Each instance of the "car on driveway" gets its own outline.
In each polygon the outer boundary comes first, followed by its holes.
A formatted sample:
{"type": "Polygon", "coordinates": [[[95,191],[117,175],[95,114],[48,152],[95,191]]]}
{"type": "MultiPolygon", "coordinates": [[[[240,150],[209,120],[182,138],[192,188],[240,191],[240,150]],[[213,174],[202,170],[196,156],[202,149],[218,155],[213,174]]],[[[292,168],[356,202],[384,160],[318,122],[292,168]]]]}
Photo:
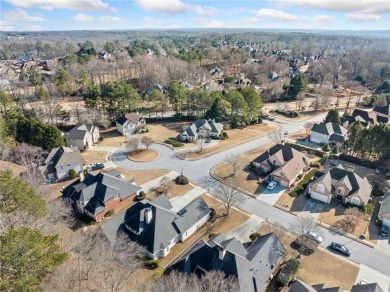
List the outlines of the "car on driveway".
{"type": "Polygon", "coordinates": [[[92,171],[97,170],[103,169],[105,167],[103,163],[96,163],[91,166],[90,167],[90,168],[92,171]]]}
{"type": "Polygon", "coordinates": [[[330,248],[343,254],[346,256],[350,256],[351,255],[351,251],[343,245],[340,244],[335,242],[333,242],[330,244],[330,248]]]}
{"type": "Polygon", "coordinates": [[[267,189],[272,190],[276,187],[277,183],[274,181],[272,181],[268,184],[267,189]]]}
{"type": "Polygon", "coordinates": [[[305,234],[305,236],[312,239],[318,243],[318,245],[319,243],[320,245],[323,240],[323,238],[319,235],[316,233],[312,231],[307,231],[305,234]]]}
{"type": "Polygon", "coordinates": [[[384,225],[382,225],[382,226],[379,233],[381,235],[387,237],[389,233],[389,227],[388,227],[384,225]]]}

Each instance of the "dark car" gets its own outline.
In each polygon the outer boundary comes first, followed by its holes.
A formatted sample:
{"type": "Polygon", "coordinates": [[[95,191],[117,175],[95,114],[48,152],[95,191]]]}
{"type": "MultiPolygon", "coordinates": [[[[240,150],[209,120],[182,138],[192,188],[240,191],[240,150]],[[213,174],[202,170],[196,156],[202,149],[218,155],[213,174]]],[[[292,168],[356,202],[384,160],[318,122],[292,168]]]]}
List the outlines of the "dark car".
{"type": "Polygon", "coordinates": [[[382,226],[379,233],[381,235],[387,237],[389,233],[389,227],[388,227],[384,225],[382,225],[382,226]]]}
{"type": "Polygon", "coordinates": [[[91,165],[91,170],[99,170],[104,168],[105,167],[103,163],[98,163],[94,164],[92,167],[91,165]]]}
{"type": "Polygon", "coordinates": [[[332,242],[330,246],[330,248],[341,253],[342,253],[347,256],[350,256],[351,254],[350,250],[343,245],[340,244],[335,242],[332,242]]]}

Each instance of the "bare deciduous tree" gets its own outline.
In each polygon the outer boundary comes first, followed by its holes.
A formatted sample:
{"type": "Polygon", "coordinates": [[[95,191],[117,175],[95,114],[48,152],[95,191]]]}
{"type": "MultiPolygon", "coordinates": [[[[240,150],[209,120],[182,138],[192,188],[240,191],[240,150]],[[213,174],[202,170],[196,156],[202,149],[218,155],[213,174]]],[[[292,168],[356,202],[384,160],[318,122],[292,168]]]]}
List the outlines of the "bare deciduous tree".
{"type": "Polygon", "coordinates": [[[282,134],[282,130],[280,127],[279,129],[269,133],[268,134],[267,136],[271,139],[274,143],[279,144],[283,141],[284,137],[283,132],[282,134]]]}
{"type": "Polygon", "coordinates": [[[305,235],[309,232],[313,232],[319,235],[321,231],[319,226],[318,226],[315,218],[311,216],[297,216],[293,224],[291,224],[290,229],[292,231],[297,235],[301,243],[298,250],[301,255],[301,253],[305,254],[308,252],[311,247],[310,243],[313,239],[308,239],[305,235]]]}
{"type": "Polygon", "coordinates": [[[147,136],[143,136],[141,139],[141,141],[147,148],[148,150],[150,146],[155,143],[154,139],[151,137],[147,136]]]}
{"type": "Polygon", "coordinates": [[[222,201],[223,204],[226,211],[226,215],[228,218],[231,207],[236,207],[240,205],[244,200],[244,196],[240,193],[238,180],[235,178],[231,181],[229,181],[229,185],[226,184],[222,182],[220,182],[216,191],[216,198],[217,198],[222,201]]]}
{"type": "Polygon", "coordinates": [[[307,122],[304,124],[304,128],[307,134],[310,134],[310,132],[313,126],[313,122],[307,122]]]}
{"type": "Polygon", "coordinates": [[[225,162],[228,163],[232,170],[231,176],[236,177],[236,174],[240,167],[243,165],[244,161],[240,158],[238,154],[230,154],[232,155],[228,155],[225,159],[225,162]]]}
{"type": "Polygon", "coordinates": [[[334,224],[333,227],[345,232],[353,232],[358,222],[364,218],[364,213],[359,210],[358,208],[354,207],[345,210],[344,213],[345,217],[334,224]]]}
{"type": "Polygon", "coordinates": [[[138,148],[139,150],[140,143],[140,139],[136,137],[130,137],[132,136],[128,137],[127,138],[126,143],[126,147],[128,148],[130,152],[137,152],[138,148]]]}

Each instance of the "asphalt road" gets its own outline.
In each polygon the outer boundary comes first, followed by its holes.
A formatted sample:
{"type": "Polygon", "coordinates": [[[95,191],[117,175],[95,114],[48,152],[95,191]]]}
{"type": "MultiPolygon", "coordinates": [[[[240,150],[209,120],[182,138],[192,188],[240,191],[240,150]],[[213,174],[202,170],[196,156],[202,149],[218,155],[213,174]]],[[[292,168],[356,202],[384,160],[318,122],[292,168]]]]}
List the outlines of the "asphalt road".
{"type": "MultiPolygon", "coordinates": [[[[111,157],[112,161],[119,166],[128,169],[167,169],[174,170],[187,176],[190,180],[204,188],[209,190],[211,194],[215,193],[216,181],[209,176],[209,169],[222,162],[229,154],[242,154],[268,143],[272,141],[266,136],[245,143],[220,152],[203,159],[191,161],[178,159],[172,150],[166,146],[155,144],[150,147],[160,152],[160,157],[156,160],[151,162],[135,163],[126,158],[127,149],[123,148],[116,150],[111,157]]],[[[324,240],[321,246],[326,247],[333,241],[346,245],[352,252],[350,259],[365,265],[386,275],[390,275],[390,256],[377,250],[338,234],[322,227],[322,233],[324,240]]],[[[295,220],[295,216],[289,213],[274,207],[271,205],[243,194],[244,198],[244,203],[239,207],[244,210],[263,218],[267,218],[268,221],[275,224],[279,224],[288,229],[295,220]]],[[[326,114],[322,114],[311,119],[304,121],[291,122],[281,126],[283,131],[287,131],[292,133],[303,129],[303,125],[308,121],[315,122],[321,122],[324,118],[326,114]]]]}

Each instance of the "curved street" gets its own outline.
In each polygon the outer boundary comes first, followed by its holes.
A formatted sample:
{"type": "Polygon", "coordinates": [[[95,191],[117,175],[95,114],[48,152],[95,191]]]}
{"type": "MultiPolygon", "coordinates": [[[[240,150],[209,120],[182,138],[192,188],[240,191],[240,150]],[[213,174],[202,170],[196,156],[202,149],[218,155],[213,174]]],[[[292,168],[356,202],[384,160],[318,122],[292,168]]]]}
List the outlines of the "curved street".
{"type": "MultiPolygon", "coordinates": [[[[111,156],[111,161],[118,166],[127,169],[137,169],[141,170],[156,169],[167,169],[176,171],[183,174],[196,184],[208,190],[210,194],[215,193],[215,189],[217,182],[210,176],[209,171],[211,168],[220,163],[230,154],[242,154],[266,144],[272,142],[268,136],[264,136],[222,151],[205,158],[197,160],[182,160],[177,158],[173,150],[166,146],[158,144],[153,145],[150,147],[160,152],[160,157],[156,160],[149,162],[135,162],[131,161],[126,158],[127,148],[120,148],[114,151],[111,156]]],[[[350,259],[368,268],[371,272],[378,272],[383,274],[390,280],[390,255],[370,247],[324,228],[323,227],[324,242],[320,245],[325,248],[333,241],[346,245],[352,252],[350,259]]],[[[266,219],[270,222],[279,224],[288,229],[295,219],[295,215],[289,213],[274,207],[271,205],[246,195],[242,194],[245,198],[244,203],[239,207],[243,210],[266,219]]],[[[303,129],[303,125],[307,122],[319,122],[323,120],[326,114],[322,114],[313,118],[303,121],[290,122],[284,125],[281,125],[283,133],[285,131],[292,133],[303,129]]]]}

